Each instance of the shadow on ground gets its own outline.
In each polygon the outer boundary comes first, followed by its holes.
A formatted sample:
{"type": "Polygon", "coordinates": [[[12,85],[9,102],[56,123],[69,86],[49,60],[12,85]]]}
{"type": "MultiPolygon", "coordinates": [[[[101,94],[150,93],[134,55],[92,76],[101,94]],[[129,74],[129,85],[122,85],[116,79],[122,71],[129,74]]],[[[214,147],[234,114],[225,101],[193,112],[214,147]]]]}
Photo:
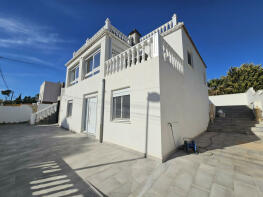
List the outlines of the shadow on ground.
{"type": "Polygon", "coordinates": [[[89,147],[88,145],[94,141],[86,136],[78,137],[68,131],[60,129],[56,129],[56,126],[37,126],[33,127],[26,124],[19,124],[15,125],[0,125],[0,145],[1,149],[0,156],[0,194],[6,197],[11,196],[70,196],[74,195],[79,196],[100,196],[97,190],[91,185],[81,179],[62,158],[65,156],[81,152],[83,148],[88,151],[89,147]]]}

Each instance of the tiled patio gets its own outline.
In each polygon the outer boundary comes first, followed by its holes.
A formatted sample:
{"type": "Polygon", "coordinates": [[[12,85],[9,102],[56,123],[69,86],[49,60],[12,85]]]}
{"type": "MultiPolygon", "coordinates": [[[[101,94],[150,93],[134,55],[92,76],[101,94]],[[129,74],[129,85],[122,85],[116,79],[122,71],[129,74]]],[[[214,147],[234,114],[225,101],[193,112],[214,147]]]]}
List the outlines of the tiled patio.
{"type": "Polygon", "coordinates": [[[201,153],[186,155],[182,152],[177,152],[166,162],[162,164],[158,161],[153,159],[145,159],[141,154],[119,146],[105,143],[101,144],[84,134],[75,134],[54,125],[48,126],[32,126],[25,124],[0,125],[0,196],[101,196],[192,196],[210,196],[214,197],[231,196],[263,196],[263,141],[255,135],[249,135],[225,133],[204,133],[197,140],[201,153]]]}

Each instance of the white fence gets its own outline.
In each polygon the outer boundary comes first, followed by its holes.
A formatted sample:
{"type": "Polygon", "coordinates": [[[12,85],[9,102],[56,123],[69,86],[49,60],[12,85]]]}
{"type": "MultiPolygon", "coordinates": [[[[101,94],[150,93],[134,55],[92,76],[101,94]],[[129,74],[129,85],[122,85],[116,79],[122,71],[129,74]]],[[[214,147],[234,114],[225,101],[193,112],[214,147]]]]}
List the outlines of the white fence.
{"type": "Polygon", "coordinates": [[[214,96],[209,96],[209,100],[216,106],[231,106],[244,105],[248,105],[247,97],[246,93],[239,93],[237,94],[220,95],[214,96]]]}
{"type": "Polygon", "coordinates": [[[25,122],[29,121],[32,113],[32,107],[29,105],[21,105],[19,106],[0,106],[0,123],[16,123],[25,122]]]}

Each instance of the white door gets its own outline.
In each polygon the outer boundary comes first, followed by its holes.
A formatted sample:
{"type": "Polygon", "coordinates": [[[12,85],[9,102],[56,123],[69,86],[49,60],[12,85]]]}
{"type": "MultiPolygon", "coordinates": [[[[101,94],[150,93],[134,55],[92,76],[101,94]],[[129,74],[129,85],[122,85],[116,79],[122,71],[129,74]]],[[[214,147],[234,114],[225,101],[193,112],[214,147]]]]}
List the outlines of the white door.
{"type": "Polygon", "coordinates": [[[88,133],[92,134],[95,134],[96,132],[96,119],[97,113],[96,115],[97,111],[97,97],[90,97],[92,98],[87,98],[86,101],[86,117],[85,121],[86,125],[85,123],[86,127],[85,129],[88,133]]]}

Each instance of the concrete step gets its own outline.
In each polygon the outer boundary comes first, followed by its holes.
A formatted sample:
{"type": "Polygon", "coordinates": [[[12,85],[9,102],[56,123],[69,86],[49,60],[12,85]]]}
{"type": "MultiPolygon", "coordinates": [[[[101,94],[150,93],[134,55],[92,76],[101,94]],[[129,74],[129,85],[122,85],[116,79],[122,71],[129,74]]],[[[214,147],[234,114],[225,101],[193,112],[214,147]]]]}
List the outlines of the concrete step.
{"type": "Polygon", "coordinates": [[[232,133],[247,134],[253,134],[253,132],[248,130],[227,130],[221,129],[223,130],[220,129],[216,130],[212,129],[214,130],[207,129],[207,132],[217,132],[221,133],[219,132],[226,133],[232,133]]]}
{"type": "Polygon", "coordinates": [[[212,132],[229,132],[233,133],[233,132],[237,133],[248,134],[254,134],[251,132],[255,131],[256,132],[260,132],[262,129],[255,126],[257,123],[255,120],[255,118],[252,110],[246,106],[216,106],[216,111],[220,110],[220,109],[224,112],[226,116],[224,118],[222,117],[216,117],[213,123],[210,123],[208,128],[207,130],[212,132]]]}
{"type": "Polygon", "coordinates": [[[258,132],[263,132],[263,127],[253,127],[252,126],[251,131],[255,132],[253,131],[258,132]]]}
{"type": "Polygon", "coordinates": [[[254,125],[256,126],[254,127],[259,127],[259,128],[263,127],[263,123],[259,123],[254,125]]]}
{"type": "Polygon", "coordinates": [[[252,126],[256,125],[256,121],[252,121],[236,120],[231,119],[221,120],[215,119],[213,124],[231,125],[235,124],[233,125],[247,125],[252,126]]]}
{"type": "Polygon", "coordinates": [[[58,112],[54,113],[47,117],[39,121],[37,124],[41,124],[39,125],[44,124],[52,124],[57,123],[57,113],[58,112]]]}
{"type": "Polygon", "coordinates": [[[221,131],[231,132],[232,130],[232,132],[236,131],[245,132],[263,132],[263,127],[227,127],[213,126],[209,126],[207,130],[212,131],[218,132],[221,131]]]}
{"type": "Polygon", "coordinates": [[[221,121],[223,122],[219,121],[214,121],[214,123],[211,123],[211,126],[217,125],[224,126],[235,126],[248,127],[252,127],[256,126],[256,123],[246,122],[239,122],[231,121],[225,122],[221,121]]]}

